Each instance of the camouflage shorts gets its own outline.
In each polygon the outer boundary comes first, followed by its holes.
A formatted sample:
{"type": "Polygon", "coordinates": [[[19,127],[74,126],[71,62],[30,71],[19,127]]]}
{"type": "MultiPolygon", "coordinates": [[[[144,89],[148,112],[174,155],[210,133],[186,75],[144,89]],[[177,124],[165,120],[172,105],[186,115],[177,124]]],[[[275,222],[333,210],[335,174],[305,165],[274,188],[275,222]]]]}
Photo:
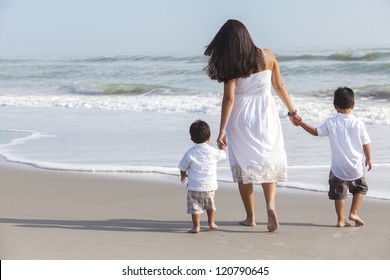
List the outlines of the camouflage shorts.
{"type": "Polygon", "coordinates": [[[214,199],[215,195],[215,191],[194,191],[188,190],[187,195],[187,213],[190,214],[199,214],[203,213],[203,210],[211,210],[215,211],[216,209],[214,199]]]}
{"type": "Polygon", "coordinates": [[[361,194],[366,195],[368,188],[365,176],[362,176],[361,178],[354,180],[349,181],[347,180],[342,180],[338,178],[334,175],[332,171],[330,171],[329,180],[329,190],[328,195],[329,199],[334,200],[338,200],[347,198],[347,195],[348,189],[351,194],[361,194]]]}

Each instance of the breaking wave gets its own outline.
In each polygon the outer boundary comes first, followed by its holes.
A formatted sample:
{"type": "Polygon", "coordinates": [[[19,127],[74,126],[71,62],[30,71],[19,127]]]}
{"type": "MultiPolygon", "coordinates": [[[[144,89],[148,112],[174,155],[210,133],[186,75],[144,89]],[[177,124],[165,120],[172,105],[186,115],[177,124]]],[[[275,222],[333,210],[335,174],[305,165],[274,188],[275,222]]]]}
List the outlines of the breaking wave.
{"type": "Polygon", "coordinates": [[[279,61],[296,61],[294,60],[307,61],[319,60],[326,61],[343,61],[341,62],[350,61],[390,61],[390,50],[378,51],[357,51],[352,51],[337,52],[326,55],[305,54],[301,55],[282,55],[277,57],[279,61]]]}

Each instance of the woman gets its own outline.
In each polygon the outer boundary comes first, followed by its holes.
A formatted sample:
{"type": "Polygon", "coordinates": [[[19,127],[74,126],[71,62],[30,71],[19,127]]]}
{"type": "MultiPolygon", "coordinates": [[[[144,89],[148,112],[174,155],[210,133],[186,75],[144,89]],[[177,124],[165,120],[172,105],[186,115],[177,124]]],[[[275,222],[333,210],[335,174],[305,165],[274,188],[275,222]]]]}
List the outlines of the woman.
{"type": "Polygon", "coordinates": [[[217,142],[219,147],[227,146],[232,174],[234,181],[238,183],[240,194],[248,217],[239,223],[246,226],[256,226],[255,218],[253,184],[261,184],[263,189],[266,203],[268,219],[267,228],[272,232],[278,229],[279,225],[275,207],[276,189],[276,182],[287,180],[287,162],[281,125],[275,101],[271,93],[271,86],[288,109],[288,115],[294,125],[300,119],[282,81],[278,63],[273,54],[270,50],[257,48],[253,42],[247,29],[242,23],[236,20],[228,20],[221,28],[206,49],[204,54],[210,57],[206,70],[210,78],[219,82],[224,82],[224,92],[222,104],[220,130],[217,142]]]}

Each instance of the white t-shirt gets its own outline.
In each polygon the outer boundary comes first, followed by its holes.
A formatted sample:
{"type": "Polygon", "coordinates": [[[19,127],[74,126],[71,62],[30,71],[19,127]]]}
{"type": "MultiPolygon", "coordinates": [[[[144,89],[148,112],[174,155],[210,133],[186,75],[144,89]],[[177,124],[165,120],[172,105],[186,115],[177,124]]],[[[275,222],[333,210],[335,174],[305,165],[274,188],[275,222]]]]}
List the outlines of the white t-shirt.
{"type": "Polygon", "coordinates": [[[188,171],[188,180],[187,189],[194,191],[212,191],[218,189],[217,178],[217,162],[221,160],[226,159],[226,152],[212,147],[205,143],[200,144],[196,144],[185,153],[183,157],[178,166],[181,171],[188,171]]]}
{"type": "Polygon", "coordinates": [[[371,141],[362,121],[358,119],[351,114],[344,114],[338,113],[336,115],[327,119],[325,123],[317,127],[318,136],[329,136],[332,158],[331,169],[335,176],[343,180],[353,180],[358,179],[364,175],[364,169],[365,157],[363,147],[363,145],[371,143],[371,141]]]}

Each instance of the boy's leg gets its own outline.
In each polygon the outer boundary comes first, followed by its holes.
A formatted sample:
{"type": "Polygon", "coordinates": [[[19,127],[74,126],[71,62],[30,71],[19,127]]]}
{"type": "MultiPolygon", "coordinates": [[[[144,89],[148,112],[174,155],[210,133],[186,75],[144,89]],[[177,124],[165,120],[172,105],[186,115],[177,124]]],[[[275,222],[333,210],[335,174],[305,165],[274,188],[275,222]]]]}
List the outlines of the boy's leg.
{"type": "Polygon", "coordinates": [[[215,229],[218,227],[215,222],[215,209],[216,211],[215,202],[215,190],[213,191],[209,191],[205,193],[205,196],[204,207],[206,210],[208,218],[208,224],[210,229],[215,229]]]}
{"type": "Polygon", "coordinates": [[[207,210],[208,222],[209,228],[212,229],[216,229],[218,227],[215,222],[215,211],[213,210],[207,210]]]}
{"type": "Polygon", "coordinates": [[[262,185],[265,199],[266,203],[267,212],[268,220],[267,227],[270,232],[276,231],[277,230],[279,226],[278,219],[276,213],[276,183],[263,183],[262,185]]]}
{"type": "Polygon", "coordinates": [[[338,219],[337,225],[335,226],[340,227],[346,227],[350,226],[350,224],[346,222],[345,213],[345,200],[343,199],[336,199],[335,202],[335,207],[338,219]]]}
{"type": "Polygon", "coordinates": [[[191,233],[198,233],[200,230],[200,214],[192,214],[193,228],[187,232],[191,233]]]}
{"type": "Polygon", "coordinates": [[[338,220],[336,227],[346,227],[350,226],[350,224],[346,222],[345,213],[345,199],[347,196],[347,191],[348,189],[347,182],[338,178],[334,175],[332,171],[330,171],[329,178],[329,190],[328,195],[329,199],[334,200],[335,202],[335,208],[338,220]]]}
{"type": "Polygon", "coordinates": [[[240,225],[249,226],[256,226],[255,218],[254,201],[253,184],[245,184],[242,182],[238,182],[239,189],[240,193],[245,209],[247,217],[246,219],[238,223],[242,224],[240,225]]]}
{"type": "Polygon", "coordinates": [[[364,225],[364,221],[359,217],[358,212],[364,196],[362,193],[357,193],[353,195],[353,198],[350,212],[349,217],[350,220],[354,221],[356,226],[362,226],[364,225]]]}
{"type": "Polygon", "coordinates": [[[201,209],[201,205],[199,203],[199,192],[188,190],[187,195],[187,213],[192,215],[193,227],[192,229],[187,232],[191,233],[198,233],[200,230],[200,213],[202,213],[201,209]]]}

